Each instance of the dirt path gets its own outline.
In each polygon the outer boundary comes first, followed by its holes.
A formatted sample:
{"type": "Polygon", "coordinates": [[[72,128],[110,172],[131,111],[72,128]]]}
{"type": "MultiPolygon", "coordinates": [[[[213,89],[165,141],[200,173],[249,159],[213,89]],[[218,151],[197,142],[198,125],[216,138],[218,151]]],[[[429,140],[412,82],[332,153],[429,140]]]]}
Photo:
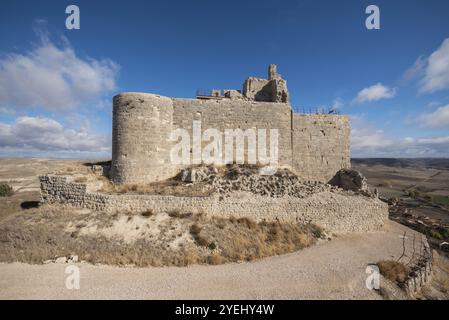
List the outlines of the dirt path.
{"type": "Polygon", "coordinates": [[[193,266],[185,268],[172,267],[162,268],[125,268],[79,264],[81,277],[80,290],[69,290],[65,288],[65,264],[31,265],[17,263],[9,264],[0,264],[0,299],[191,299],[314,299],[318,298],[331,299],[381,299],[377,293],[365,288],[366,265],[384,259],[398,258],[402,252],[402,241],[401,236],[406,229],[407,235],[412,234],[412,230],[391,221],[383,232],[362,234],[340,237],[328,242],[294,253],[265,259],[251,263],[230,264],[217,266],[193,266]]]}

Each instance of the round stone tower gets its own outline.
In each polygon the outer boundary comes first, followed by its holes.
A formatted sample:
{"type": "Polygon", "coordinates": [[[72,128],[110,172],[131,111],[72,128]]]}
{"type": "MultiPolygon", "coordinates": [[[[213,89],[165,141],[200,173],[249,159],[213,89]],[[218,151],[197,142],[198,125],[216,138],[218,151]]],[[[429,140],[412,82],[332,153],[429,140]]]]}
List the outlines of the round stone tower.
{"type": "Polygon", "coordinates": [[[144,93],[123,93],[113,97],[113,121],[112,144],[112,156],[111,177],[114,182],[123,183],[145,183],[162,180],[171,177],[176,174],[176,168],[170,164],[170,152],[172,144],[169,140],[173,125],[173,103],[171,99],[157,95],[144,93]]]}

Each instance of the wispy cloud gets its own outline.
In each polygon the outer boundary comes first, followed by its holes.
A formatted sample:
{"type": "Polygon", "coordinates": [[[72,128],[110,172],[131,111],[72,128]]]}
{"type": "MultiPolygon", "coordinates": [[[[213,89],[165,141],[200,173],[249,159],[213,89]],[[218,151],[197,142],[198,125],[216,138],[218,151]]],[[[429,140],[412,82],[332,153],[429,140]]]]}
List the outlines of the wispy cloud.
{"type": "Polygon", "coordinates": [[[22,117],[18,117],[13,124],[0,123],[0,152],[13,149],[17,151],[54,151],[58,152],[62,151],[75,153],[80,152],[92,152],[96,153],[107,152],[110,150],[110,138],[106,135],[96,134],[90,131],[84,125],[79,129],[68,128],[64,127],[61,123],[53,119],[42,117],[31,117],[26,116],[22,117]]]}
{"type": "Polygon", "coordinates": [[[42,108],[46,110],[63,112],[84,103],[94,103],[101,98],[104,94],[116,89],[116,80],[118,72],[118,65],[109,59],[103,59],[83,58],[78,56],[66,39],[64,45],[60,47],[50,41],[46,33],[42,31],[39,35],[39,43],[26,53],[10,53],[0,59],[0,106],[17,109],[27,109],[35,107],[42,108]]]}
{"type": "Polygon", "coordinates": [[[420,90],[421,93],[430,93],[441,90],[445,90],[449,89],[449,37],[443,41],[443,42],[439,48],[429,56],[427,60],[427,64],[424,73],[424,77],[421,81],[421,85],[420,90]]]}
{"type": "Polygon", "coordinates": [[[356,97],[353,101],[355,103],[360,103],[380,100],[383,99],[388,99],[394,97],[396,93],[396,89],[394,88],[390,88],[380,83],[371,86],[363,89],[358,93],[356,97]]]}
{"type": "Polygon", "coordinates": [[[418,92],[421,94],[426,93],[432,93],[437,91],[449,89],[449,38],[446,38],[442,43],[439,48],[427,57],[425,56],[419,56],[415,62],[410,68],[406,70],[402,76],[401,81],[404,84],[413,80],[417,80],[419,88],[418,92]]]}
{"type": "Polygon", "coordinates": [[[443,127],[449,128],[449,104],[438,108],[434,111],[430,113],[420,115],[418,118],[418,121],[421,125],[432,128],[445,128],[443,127]]]}
{"type": "Polygon", "coordinates": [[[361,118],[351,119],[354,127],[351,131],[351,152],[353,157],[449,157],[449,136],[436,136],[417,138],[408,137],[402,138],[389,137],[384,131],[374,127],[362,117],[361,118]]]}

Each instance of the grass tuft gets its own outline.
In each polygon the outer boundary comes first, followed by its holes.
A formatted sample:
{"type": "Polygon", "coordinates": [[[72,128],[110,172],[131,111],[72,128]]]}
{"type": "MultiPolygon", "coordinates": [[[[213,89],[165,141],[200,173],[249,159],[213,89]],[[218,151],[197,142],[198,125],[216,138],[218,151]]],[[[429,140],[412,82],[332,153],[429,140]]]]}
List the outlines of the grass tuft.
{"type": "Polygon", "coordinates": [[[14,193],[13,189],[9,184],[2,182],[0,184],[0,197],[8,197],[13,195],[14,193]]]}
{"type": "Polygon", "coordinates": [[[398,283],[403,283],[407,280],[409,272],[408,268],[403,264],[399,262],[391,260],[385,260],[381,261],[377,264],[380,272],[383,276],[391,281],[398,283]]]}

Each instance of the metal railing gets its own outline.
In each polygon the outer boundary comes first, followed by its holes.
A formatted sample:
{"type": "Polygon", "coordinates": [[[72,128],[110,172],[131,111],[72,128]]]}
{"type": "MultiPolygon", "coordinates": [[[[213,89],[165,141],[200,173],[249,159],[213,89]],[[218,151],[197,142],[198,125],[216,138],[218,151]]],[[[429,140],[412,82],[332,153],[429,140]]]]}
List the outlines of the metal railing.
{"type": "Polygon", "coordinates": [[[305,114],[340,114],[340,111],[337,109],[329,107],[306,107],[296,106],[292,106],[292,108],[295,112],[305,114]]]}

